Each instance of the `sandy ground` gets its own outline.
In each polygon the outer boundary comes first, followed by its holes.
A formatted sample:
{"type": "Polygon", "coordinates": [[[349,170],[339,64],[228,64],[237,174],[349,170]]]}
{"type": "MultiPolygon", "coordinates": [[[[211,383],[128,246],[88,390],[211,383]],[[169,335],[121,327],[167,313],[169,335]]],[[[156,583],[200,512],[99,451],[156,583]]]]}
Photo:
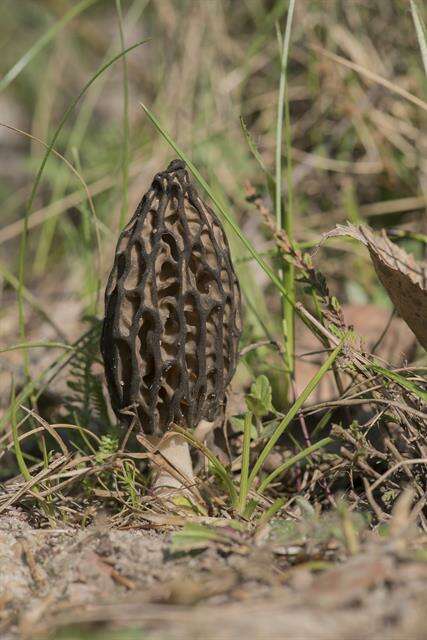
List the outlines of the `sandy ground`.
{"type": "Polygon", "coordinates": [[[153,640],[210,638],[214,639],[313,638],[320,640],[357,640],[368,639],[424,640],[427,636],[427,561],[405,560],[398,546],[389,544],[368,545],[363,553],[323,571],[313,560],[289,563],[288,550],[269,544],[268,540],[237,551],[211,548],[195,554],[171,553],[170,535],[141,530],[111,530],[101,523],[80,531],[63,529],[51,530],[31,528],[24,516],[18,512],[0,518],[0,637],[4,640],[19,638],[80,638],[96,637],[123,638],[123,628],[134,630],[132,637],[153,640]]]}

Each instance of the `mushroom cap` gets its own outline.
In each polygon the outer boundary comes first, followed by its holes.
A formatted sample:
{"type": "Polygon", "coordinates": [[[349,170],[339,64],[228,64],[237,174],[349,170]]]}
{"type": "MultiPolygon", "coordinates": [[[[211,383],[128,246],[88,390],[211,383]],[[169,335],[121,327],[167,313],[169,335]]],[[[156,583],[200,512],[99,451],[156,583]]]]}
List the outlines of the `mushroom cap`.
{"type": "Polygon", "coordinates": [[[172,424],[195,428],[201,419],[214,420],[225,403],[225,391],[235,371],[241,330],[241,298],[239,284],[232,265],[228,243],[222,225],[212,210],[202,201],[190,180],[183,161],[174,159],[164,171],[156,174],[149,189],[121,234],[117,245],[114,262],[105,293],[105,316],[101,341],[101,348],[112,406],[120,421],[128,422],[132,414],[137,416],[144,433],[160,435],[172,424]]]}

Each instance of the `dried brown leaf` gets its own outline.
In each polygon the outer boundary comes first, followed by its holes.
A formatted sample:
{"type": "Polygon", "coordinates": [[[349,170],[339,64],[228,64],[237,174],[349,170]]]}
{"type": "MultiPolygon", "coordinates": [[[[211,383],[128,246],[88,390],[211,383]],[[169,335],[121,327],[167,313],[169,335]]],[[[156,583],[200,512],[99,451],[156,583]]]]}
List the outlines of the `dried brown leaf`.
{"type": "Polygon", "coordinates": [[[349,224],[346,226],[338,225],[335,229],[323,235],[323,239],[334,237],[349,236],[363,243],[368,249],[377,275],[399,313],[416,336],[422,346],[427,350],[427,267],[416,262],[414,257],[389,240],[384,231],[381,235],[375,234],[372,229],[364,225],[357,226],[349,224]]]}

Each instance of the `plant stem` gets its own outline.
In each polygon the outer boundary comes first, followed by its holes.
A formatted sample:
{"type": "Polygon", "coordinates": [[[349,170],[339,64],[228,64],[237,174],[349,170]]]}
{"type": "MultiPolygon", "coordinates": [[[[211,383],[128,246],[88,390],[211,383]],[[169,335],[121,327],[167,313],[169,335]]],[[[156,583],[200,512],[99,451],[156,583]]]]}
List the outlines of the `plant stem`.
{"type": "MultiPolygon", "coordinates": [[[[123,159],[122,174],[123,188],[121,212],[120,211],[119,229],[121,230],[124,226],[127,214],[128,204],[129,161],[129,98],[128,75],[127,62],[125,54],[122,59],[123,71],[123,159]]],[[[124,51],[125,47],[122,10],[121,4],[121,0],[116,0],[116,9],[118,16],[120,40],[122,51],[124,51]]]]}
{"type": "Polygon", "coordinates": [[[19,470],[25,481],[30,481],[32,478],[24,459],[22,451],[19,440],[17,419],[16,412],[16,408],[17,402],[15,394],[15,385],[12,378],[11,401],[11,423],[13,440],[14,446],[14,450],[19,470]]]}
{"type": "Polygon", "coordinates": [[[245,416],[244,424],[243,445],[240,486],[238,508],[240,515],[243,515],[245,510],[248,490],[249,464],[250,460],[250,447],[252,423],[252,413],[248,412],[245,416]]]}
{"type": "Polygon", "coordinates": [[[331,437],[327,437],[308,447],[289,459],[268,475],[262,482],[258,490],[259,494],[263,492],[275,478],[294,465],[301,460],[309,456],[316,451],[334,442],[331,437]]]}
{"type": "Polygon", "coordinates": [[[427,76],[427,37],[426,28],[423,20],[421,11],[417,4],[414,0],[410,0],[410,7],[414,24],[419,45],[420,49],[425,72],[427,76]]]}
{"type": "Polygon", "coordinates": [[[288,412],[272,434],[264,448],[260,454],[250,474],[248,483],[250,488],[258,473],[262,468],[266,459],[274,447],[281,436],[298,413],[304,403],[319,383],[323,377],[333,364],[341,351],[346,335],[309,382],[299,397],[291,407],[288,412]]]}
{"type": "Polygon", "coordinates": [[[152,123],[170,146],[186,164],[197,181],[211,199],[218,211],[237,237],[266,274],[284,298],[288,299],[291,304],[303,322],[313,331],[313,327],[317,328],[316,335],[320,334],[327,337],[336,346],[340,341],[332,335],[312,314],[305,309],[301,303],[290,298],[286,289],[277,274],[260,255],[252,243],[241,230],[239,226],[208,184],[189,157],[181,149],[162,126],[156,116],[152,112],[144,103],[140,102],[140,105],[152,123]]]}
{"type": "MultiPolygon", "coordinates": [[[[56,130],[50,142],[47,147],[33,183],[27,206],[24,213],[24,221],[19,252],[19,275],[18,296],[19,318],[19,333],[22,342],[26,342],[26,333],[24,311],[25,266],[27,244],[28,228],[28,218],[31,212],[40,182],[48,159],[59,136],[69,116],[73,111],[82,97],[99,76],[101,75],[118,60],[131,51],[148,41],[142,40],[128,47],[117,54],[106,63],[101,66],[96,73],[92,76],[65,111],[56,130]]],[[[29,358],[28,351],[24,350],[23,356],[24,364],[24,372],[29,380],[29,358]]]]}
{"type": "MultiPolygon", "coordinates": [[[[295,272],[294,264],[284,261],[283,266],[283,283],[288,292],[289,297],[283,300],[283,306],[284,336],[285,353],[287,354],[288,380],[289,392],[292,387],[292,381],[294,377],[295,361],[295,318],[294,303],[296,299],[295,272]]],[[[287,205],[282,214],[282,227],[285,231],[292,246],[293,244],[293,183],[292,172],[291,139],[290,120],[288,94],[287,89],[285,92],[285,131],[287,166],[287,205]]]]}
{"type": "MultiPolygon", "coordinates": [[[[283,229],[287,234],[291,243],[293,236],[292,189],[292,179],[290,149],[289,110],[286,87],[287,69],[292,21],[296,0],[290,0],[287,17],[285,32],[282,45],[278,103],[276,129],[275,170],[275,202],[276,224],[278,230],[283,229]],[[285,113],[286,144],[287,152],[287,206],[282,211],[282,153],[283,119],[285,113]]],[[[286,366],[287,372],[285,393],[288,400],[292,387],[292,381],[294,369],[294,312],[295,288],[294,267],[282,260],[279,276],[288,293],[288,297],[282,297],[282,316],[286,366]]]]}

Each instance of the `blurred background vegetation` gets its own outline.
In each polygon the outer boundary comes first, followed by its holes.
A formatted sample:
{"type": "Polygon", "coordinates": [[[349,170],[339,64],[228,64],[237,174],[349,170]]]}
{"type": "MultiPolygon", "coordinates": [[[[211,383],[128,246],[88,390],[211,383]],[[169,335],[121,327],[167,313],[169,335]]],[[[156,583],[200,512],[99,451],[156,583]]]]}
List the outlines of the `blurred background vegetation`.
{"type": "MultiPolygon", "coordinates": [[[[102,295],[120,225],[129,218],[155,173],[165,167],[174,154],[150,123],[139,103],[147,104],[232,212],[244,232],[261,252],[272,252],[273,245],[256,209],[245,198],[250,183],[271,208],[264,174],[249,148],[238,117],[242,117],[266,167],[274,173],[275,135],[280,65],[280,44],[276,24],[283,29],[288,4],[282,0],[111,0],[76,2],[69,0],[3,0],[0,30],[0,121],[33,135],[33,139],[0,126],[0,245],[1,347],[19,342],[17,297],[20,242],[24,213],[27,209],[29,233],[25,252],[24,285],[26,338],[30,341],[76,339],[84,328],[83,317],[102,314],[102,295]],[[30,211],[28,201],[45,149],[38,139],[49,144],[66,110],[98,69],[122,49],[142,40],[148,40],[117,61],[95,80],[67,119],[54,146],[83,177],[94,200],[98,225],[94,220],[83,185],[58,156],[50,155],[30,211]]],[[[426,188],[422,109],[393,90],[393,86],[422,98],[425,87],[425,77],[409,4],[404,0],[298,0],[292,27],[287,82],[290,112],[291,160],[296,240],[309,246],[337,223],[366,221],[373,226],[398,231],[406,248],[422,258],[424,244],[417,239],[425,226],[426,188]],[[370,80],[355,65],[388,80],[391,88],[370,80]]],[[[346,320],[367,335],[370,330],[362,323],[373,322],[376,337],[382,332],[391,308],[363,248],[340,240],[321,249],[314,258],[327,277],[332,292],[348,307],[346,320]]],[[[280,300],[259,268],[250,262],[240,243],[231,236],[232,247],[245,298],[245,344],[280,334],[280,300]]],[[[4,354],[0,368],[1,404],[8,404],[11,372],[19,379],[24,369],[21,350],[4,354]]],[[[31,349],[29,370],[34,374],[52,359],[52,350],[31,349]]],[[[247,358],[255,373],[275,370],[270,358],[247,358]]],[[[393,343],[391,351],[405,351],[409,337],[393,343]]]]}

